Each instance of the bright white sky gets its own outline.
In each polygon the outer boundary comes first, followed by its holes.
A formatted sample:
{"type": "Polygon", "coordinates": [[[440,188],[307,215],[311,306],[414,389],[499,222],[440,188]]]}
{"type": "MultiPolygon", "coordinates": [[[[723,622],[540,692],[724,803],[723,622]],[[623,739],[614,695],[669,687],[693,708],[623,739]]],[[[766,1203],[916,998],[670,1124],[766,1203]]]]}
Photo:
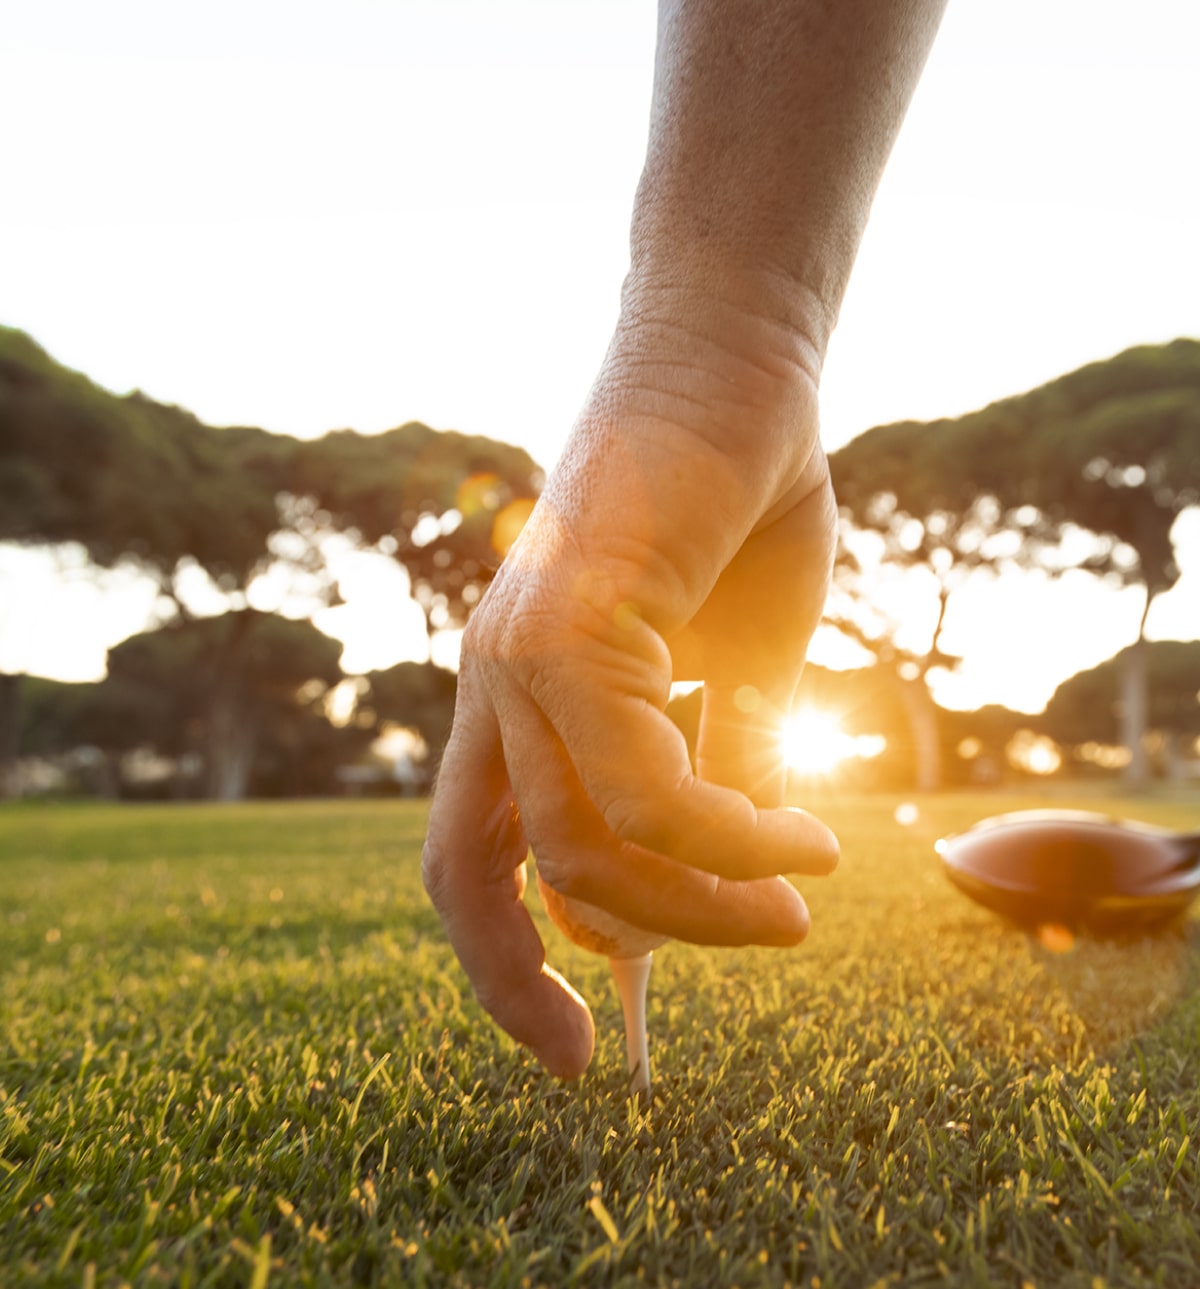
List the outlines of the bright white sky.
{"type": "MultiPolygon", "coordinates": [[[[555,459],[608,340],[627,257],[627,218],[644,148],[654,41],[654,0],[216,0],[203,4],[155,0],[0,0],[0,118],[7,123],[0,180],[0,321],[26,329],[59,359],[118,392],[137,387],[215,423],[248,423],[306,435],[345,425],[371,432],[411,419],[521,442],[546,466],[555,459]]],[[[1200,6],[1193,0],[1011,0],[1003,5],[954,0],[884,182],[825,371],[822,412],[830,448],[878,422],[959,414],[1136,343],[1200,334],[1200,169],[1192,161],[1200,109],[1200,6]]],[[[983,594],[955,628],[968,663],[938,694],[956,706],[991,700],[1037,709],[1064,675],[1105,658],[1134,636],[1138,609],[1128,596],[1033,586],[983,594]]],[[[100,674],[106,645],[144,625],[151,598],[131,577],[51,578],[44,556],[0,551],[0,668],[79,678],[100,674]]],[[[422,650],[409,609],[358,568],[370,591],[323,625],[347,638],[347,668],[379,666],[422,650]]],[[[1151,635],[1200,638],[1200,532],[1185,543],[1186,578],[1150,619],[1151,635]]]]}

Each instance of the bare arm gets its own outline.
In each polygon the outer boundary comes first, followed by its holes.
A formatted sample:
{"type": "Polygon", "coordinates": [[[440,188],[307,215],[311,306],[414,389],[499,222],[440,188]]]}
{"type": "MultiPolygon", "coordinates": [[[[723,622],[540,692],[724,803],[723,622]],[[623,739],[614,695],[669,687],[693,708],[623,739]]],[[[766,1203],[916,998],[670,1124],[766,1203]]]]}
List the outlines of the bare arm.
{"type": "Polygon", "coordinates": [[[578,1074],[591,1058],[592,1028],[586,1005],[550,968],[521,900],[529,845],[550,885],[647,928],[698,942],[796,944],[808,931],[808,913],[798,893],[776,873],[828,873],[837,861],[836,840],[811,814],[781,809],[783,784],[777,736],[824,602],[835,538],[835,513],[817,427],[819,372],[879,178],[936,30],[943,0],[663,0],[648,156],[633,213],[631,266],[610,351],[544,495],[465,634],[455,723],[434,799],[424,862],[427,886],[481,1001],[556,1074],[578,1074]],[[705,680],[698,775],[692,773],[682,739],[664,713],[672,678],[705,680]]]}

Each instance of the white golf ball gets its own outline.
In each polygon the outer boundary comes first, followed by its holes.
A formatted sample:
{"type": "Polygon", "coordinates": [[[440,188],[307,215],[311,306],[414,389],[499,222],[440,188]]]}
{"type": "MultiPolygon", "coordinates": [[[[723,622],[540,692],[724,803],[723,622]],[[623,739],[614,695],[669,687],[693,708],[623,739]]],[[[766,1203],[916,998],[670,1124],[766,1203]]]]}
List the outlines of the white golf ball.
{"type": "Polygon", "coordinates": [[[634,926],[591,904],[562,895],[543,881],[539,873],[537,880],[539,891],[551,921],[575,944],[610,958],[630,958],[645,955],[664,944],[670,937],[634,926]]]}

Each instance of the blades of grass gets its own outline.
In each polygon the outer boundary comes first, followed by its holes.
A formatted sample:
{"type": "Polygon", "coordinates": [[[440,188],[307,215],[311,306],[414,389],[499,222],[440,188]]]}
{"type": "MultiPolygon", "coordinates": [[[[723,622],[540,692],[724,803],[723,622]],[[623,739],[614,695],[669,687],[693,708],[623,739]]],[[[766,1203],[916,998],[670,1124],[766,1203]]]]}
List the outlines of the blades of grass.
{"type": "Polygon", "coordinates": [[[356,1122],[363,1098],[368,1088],[390,1059],[391,1052],[385,1054],[374,1063],[360,1087],[353,1103],[349,1118],[349,1126],[353,1126],[356,1122]]]}
{"type": "Polygon", "coordinates": [[[266,1289],[269,1276],[271,1260],[271,1237],[269,1233],[263,1236],[256,1249],[253,1271],[249,1285],[249,1289],[266,1289]]]}
{"type": "Polygon", "coordinates": [[[617,1245],[620,1241],[620,1234],[614,1221],[604,1204],[599,1194],[594,1194],[588,1201],[587,1206],[588,1210],[601,1226],[610,1243],[617,1245]]]}
{"type": "Polygon", "coordinates": [[[60,1275],[64,1273],[82,1233],[86,1226],[86,1222],[81,1222],[72,1229],[55,1263],[55,1271],[60,1275]]]}

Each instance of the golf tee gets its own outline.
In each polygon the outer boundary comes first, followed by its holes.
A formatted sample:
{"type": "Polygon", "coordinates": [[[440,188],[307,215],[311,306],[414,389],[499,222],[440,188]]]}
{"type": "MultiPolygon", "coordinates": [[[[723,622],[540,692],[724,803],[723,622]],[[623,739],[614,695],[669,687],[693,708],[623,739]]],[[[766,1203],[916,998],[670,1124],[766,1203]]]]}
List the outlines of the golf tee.
{"type": "Polygon", "coordinates": [[[652,953],[633,957],[611,957],[609,962],[620,997],[624,1016],[627,1056],[630,1075],[629,1088],[631,1095],[642,1093],[649,1095],[650,1077],[646,1022],[646,994],[652,963],[652,953]]]}

